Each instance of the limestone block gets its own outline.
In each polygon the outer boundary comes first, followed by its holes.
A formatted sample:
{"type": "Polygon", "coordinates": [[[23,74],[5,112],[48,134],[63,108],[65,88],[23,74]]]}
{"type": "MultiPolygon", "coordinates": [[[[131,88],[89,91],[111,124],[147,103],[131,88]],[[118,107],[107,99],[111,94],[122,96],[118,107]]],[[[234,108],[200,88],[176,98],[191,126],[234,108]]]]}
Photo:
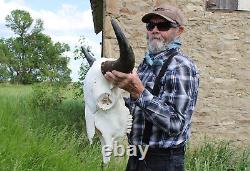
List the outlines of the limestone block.
{"type": "Polygon", "coordinates": [[[106,11],[104,12],[116,14],[120,11],[119,10],[120,6],[119,1],[115,0],[106,0],[106,6],[105,4],[106,8],[106,11]]]}
{"type": "Polygon", "coordinates": [[[241,39],[237,36],[231,34],[227,34],[222,36],[224,38],[222,39],[229,40],[237,40],[241,39]]]}
{"type": "Polygon", "coordinates": [[[186,6],[186,9],[189,11],[202,11],[204,8],[202,6],[198,6],[198,5],[192,3],[188,3],[186,6]]]}

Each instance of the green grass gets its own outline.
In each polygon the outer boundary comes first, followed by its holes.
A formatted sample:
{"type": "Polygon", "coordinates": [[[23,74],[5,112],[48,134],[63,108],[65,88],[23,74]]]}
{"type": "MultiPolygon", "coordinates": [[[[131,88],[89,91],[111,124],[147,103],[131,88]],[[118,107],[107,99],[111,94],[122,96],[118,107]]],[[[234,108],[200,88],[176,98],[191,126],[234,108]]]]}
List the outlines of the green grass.
{"type": "MultiPolygon", "coordinates": [[[[49,170],[68,171],[100,171],[102,166],[101,161],[100,145],[96,137],[93,145],[90,145],[87,139],[83,115],[83,105],[81,99],[73,99],[68,91],[69,96],[57,110],[43,111],[34,108],[30,103],[30,96],[32,92],[31,86],[22,86],[0,85],[0,171],[10,171],[15,170],[19,171],[38,170],[51,171],[49,170]]],[[[222,171],[226,170],[245,171],[250,170],[249,153],[249,149],[242,149],[231,146],[229,143],[219,142],[210,142],[202,144],[196,149],[188,148],[186,158],[186,170],[191,171],[222,171]]],[[[109,171],[123,171],[126,165],[126,159],[122,158],[113,158],[108,166],[104,166],[104,170],[109,171]]]]}
{"type": "Polygon", "coordinates": [[[241,149],[238,147],[231,146],[229,142],[218,141],[216,142],[210,142],[205,139],[205,143],[201,145],[198,149],[193,149],[189,147],[188,147],[186,155],[186,166],[187,170],[192,171],[250,171],[250,163],[249,159],[250,149],[241,149]]]}
{"type": "Polygon", "coordinates": [[[0,170],[72,170],[97,170],[101,164],[101,157],[99,154],[99,143],[95,141],[94,145],[90,145],[84,132],[83,111],[83,107],[80,100],[73,100],[69,99],[65,100],[59,110],[55,111],[39,111],[38,109],[34,109],[30,103],[29,95],[32,91],[31,87],[16,86],[0,87],[0,166],[0,170]]]}

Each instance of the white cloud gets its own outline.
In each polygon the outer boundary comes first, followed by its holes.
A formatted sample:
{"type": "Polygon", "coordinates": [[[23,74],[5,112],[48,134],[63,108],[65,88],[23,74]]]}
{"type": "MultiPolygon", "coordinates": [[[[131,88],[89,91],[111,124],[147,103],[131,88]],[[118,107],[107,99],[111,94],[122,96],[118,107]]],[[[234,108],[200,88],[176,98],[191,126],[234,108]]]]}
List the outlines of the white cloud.
{"type": "MultiPolygon", "coordinates": [[[[102,40],[100,35],[96,36],[94,32],[94,27],[93,25],[91,9],[85,10],[85,11],[78,9],[76,5],[66,4],[62,4],[60,8],[55,11],[51,11],[43,9],[39,10],[35,10],[29,7],[25,4],[25,0],[14,0],[8,1],[4,0],[0,0],[0,6],[1,10],[0,15],[0,30],[4,30],[0,36],[8,37],[13,36],[6,30],[5,23],[5,18],[12,10],[19,9],[28,11],[34,19],[40,18],[44,23],[45,33],[51,37],[54,42],[58,42],[57,41],[66,43],[70,45],[72,50],[73,51],[78,42],[80,36],[84,35],[88,43],[92,48],[93,53],[97,56],[100,56],[101,52],[101,47],[99,43],[102,40]]],[[[76,80],[78,71],[80,66],[79,62],[74,61],[70,60],[70,66],[72,73],[73,80],[76,80]]],[[[73,59],[73,52],[70,52],[68,55],[73,59]]]]}
{"type": "Polygon", "coordinates": [[[22,0],[11,1],[7,2],[4,0],[0,0],[0,6],[1,10],[0,15],[0,23],[5,23],[5,18],[12,10],[16,9],[29,10],[28,8],[24,6],[24,1],[22,0]]]}
{"type": "Polygon", "coordinates": [[[46,30],[61,31],[75,31],[91,29],[93,30],[94,26],[93,25],[91,9],[89,8],[88,10],[84,11],[79,10],[76,6],[68,4],[62,4],[60,9],[56,11],[40,10],[34,10],[26,6],[23,0],[15,0],[10,1],[0,0],[0,6],[1,10],[0,15],[0,23],[4,23],[5,22],[5,18],[12,10],[16,9],[20,9],[25,10],[29,12],[33,18],[41,18],[44,22],[44,26],[46,30]]]}
{"type": "Polygon", "coordinates": [[[80,11],[74,6],[70,5],[66,5],[64,4],[58,11],[54,12],[42,10],[40,11],[35,11],[31,12],[38,18],[41,18],[44,22],[44,27],[49,30],[58,31],[71,31],[76,30],[78,31],[86,29],[93,29],[93,25],[92,18],[91,10],[89,9],[86,11],[80,11]]]}

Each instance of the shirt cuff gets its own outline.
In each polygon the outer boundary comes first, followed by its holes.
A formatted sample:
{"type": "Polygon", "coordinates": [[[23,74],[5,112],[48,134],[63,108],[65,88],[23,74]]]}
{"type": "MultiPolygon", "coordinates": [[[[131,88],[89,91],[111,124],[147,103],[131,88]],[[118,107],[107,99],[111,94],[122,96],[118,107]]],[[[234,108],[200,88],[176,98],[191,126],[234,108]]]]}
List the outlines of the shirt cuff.
{"type": "Polygon", "coordinates": [[[145,88],[141,94],[140,94],[139,98],[133,100],[134,102],[135,103],[139,106],[145,108],[146,108],[146,107],[152,100],[154,96],[146,89],[145,88]]]}

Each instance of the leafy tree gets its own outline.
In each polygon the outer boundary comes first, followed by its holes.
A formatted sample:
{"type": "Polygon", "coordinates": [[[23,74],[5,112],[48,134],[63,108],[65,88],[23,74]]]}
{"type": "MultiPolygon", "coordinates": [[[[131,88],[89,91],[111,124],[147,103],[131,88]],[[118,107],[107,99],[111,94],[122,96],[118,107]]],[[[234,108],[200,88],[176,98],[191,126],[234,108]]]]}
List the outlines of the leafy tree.
{"type": "Polygon", "coordinates": [[[8,47],[4,44],[4,40],[2,39],[0,39],[0,82],[7,81],[10,76],[9,73],[7,64],[8,60],[8,56],[10,55],[9,52],[8,47]]]}
{"type": "Polygon", "coordinates": [[[10,28],[14,32],[16,36],[11,38],[5,39],[0,40],[0,80],[9,80],[14,83],[28,84],[37,82],[50,81],[71,82],[70,74],[70,70],[67,66],[69,59],[64,53],[70,50],[69,45],[62,43],[54,43],[49,36],[42,33],[43,29],[43,22],[39,19],[34,22],[34,21],[30,15],[27,11],[19,10],[13,10],[6,18],[6,27],[10,28]]]}

